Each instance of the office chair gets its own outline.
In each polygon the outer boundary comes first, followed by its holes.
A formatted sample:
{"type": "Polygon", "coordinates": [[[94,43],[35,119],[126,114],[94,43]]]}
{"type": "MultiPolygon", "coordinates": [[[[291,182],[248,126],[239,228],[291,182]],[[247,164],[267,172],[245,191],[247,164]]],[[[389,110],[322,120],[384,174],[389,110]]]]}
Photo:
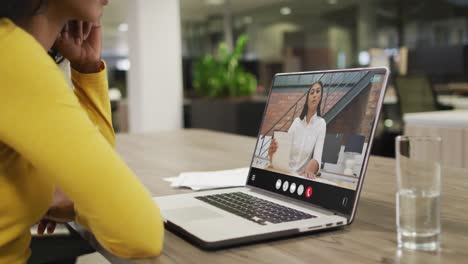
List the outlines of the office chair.
{"type": "Polygon", "coordinates": [[[362,151],[364,146],[365,140],[365,136],[356,134],[351,134],[353,135],[349,135],[346,143],[345,146],[344,152],[347,153],[351,153],[362,154],[362,151]]]}
{"type": "Polygon", "coordinates": [[[399,102],[400,110],[401,115],[408,113],[419,112],[435,111],[442,110],[449,110],[454,108],[438,103],[436,95],[433,89],[429,78],[423,75],[416,75],[414,76],[397,76],[395,79],[395,85],[399,102]]]}
{"type": "Polygon", "coordinates": [[[343,138],[343,134],[329,133],[327,133],[324,142],[324,146],[322,157],[322,169],[324,164],[325,163],[336,164],[338,163],[339,155],[342,144],[343,138]]]}

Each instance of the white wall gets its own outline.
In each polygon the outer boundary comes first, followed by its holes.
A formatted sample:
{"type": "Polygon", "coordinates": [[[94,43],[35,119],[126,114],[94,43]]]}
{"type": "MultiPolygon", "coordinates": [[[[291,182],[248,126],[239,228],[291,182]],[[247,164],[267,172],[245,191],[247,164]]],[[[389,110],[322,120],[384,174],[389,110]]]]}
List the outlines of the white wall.
{"type": "Polygon", "coordinates": [[[295,24],[282,22],[281,23],[277,23],[264,27],[257,31],[255,36],[249,36],[250,38],[254,37],[253,41],[255,44],[255,53],[257,54],[258,58],[267,61],[277,61],[282,60],[283,56],[283,37],[285,32],[292,32],[296,31],[301,28],[295,24]]]}
{"type": "Polygon", "coordinates": [[[371,0],[359,0],[359,9],[357,21],[357,35],[358,43],[357,43],[359,51],[364,51],[374,47],[376,47],[375,38],[377,32],[376,27],[377,29],[376,21],[377,23],[377,1],[371,0]]]}
{"type": "Polygon", "coordinates": [[[350,67],[354,59],[353,54],[352,37],[351,32],[347,29],[343,27],[335,26],[330,26],[328,32],[329,46],[333,53],[335,65],[339,65],[338,61],[338,55],[341,54],[345,57],[345,65],[340,65],[343,68],[350,67]]]}
{"type": "Polygon", "coordinates": [[[177,129],[182,127],[182,65],[180,23],[180,7],[179,0],[134,0],[129,2],[129,29],[128,33],[129,39],[129,58],[131,65],[128,77],[129,117],[130,132],[139,132],[160,131],[177,129]]]}

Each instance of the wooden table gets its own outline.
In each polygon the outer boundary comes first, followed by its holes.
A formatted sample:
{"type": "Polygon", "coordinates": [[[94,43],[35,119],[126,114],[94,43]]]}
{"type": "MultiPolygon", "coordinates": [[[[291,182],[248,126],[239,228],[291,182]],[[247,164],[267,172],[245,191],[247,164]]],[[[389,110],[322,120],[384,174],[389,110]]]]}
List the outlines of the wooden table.
{"type": "MultiPolygon", "coordinates": [[[[442,222],[442,250],[438,253],[415,252],[409,251],[398,251],[396,247],[395,206],[395,191],[394,160],[385,158],[372,157],[370,163],[355,222],[350,226],[334,232],[327,232],[213,252],[207,252],[199,249],[166,230],[163,254],[158,258],[146,260],[123,260],[112,256],[95,243],[89,233],[85,234],[108,260],[113,263],[234,263],[349,263],[466,263],[468,256],[468,197],[468,170],[456,169],[444,169],[442,177],[443,181],[443,188],[441,200],[442,222]]],[[[181,131],[139,135],[127,134],[117,136],[117,147],[118,151],[154,195],[164,195],[187,192],[187,190],[172,189],[162,178],[177,175],[183,171],[228,169],[249,166],[256,139],[247,137],[199,130],[181,130],[181,131]]]]}

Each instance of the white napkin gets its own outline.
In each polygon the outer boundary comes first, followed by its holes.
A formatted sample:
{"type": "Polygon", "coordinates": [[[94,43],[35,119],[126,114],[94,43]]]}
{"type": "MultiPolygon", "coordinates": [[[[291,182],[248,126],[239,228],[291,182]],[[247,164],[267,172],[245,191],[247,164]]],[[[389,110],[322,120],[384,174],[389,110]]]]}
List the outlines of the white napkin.
{"type": "Polygon", "coordinates": [[[171,183],[171,187],[185,187],[190,188],[193,190],[201,190],[221,188],[245,186],[247,179],[249,168],[247,167],[245,168],[240,168],[236,169],[228,170],[205,172],[185,172],[181,173],[178,177],[173,177],[163,179],[171,183]]]}

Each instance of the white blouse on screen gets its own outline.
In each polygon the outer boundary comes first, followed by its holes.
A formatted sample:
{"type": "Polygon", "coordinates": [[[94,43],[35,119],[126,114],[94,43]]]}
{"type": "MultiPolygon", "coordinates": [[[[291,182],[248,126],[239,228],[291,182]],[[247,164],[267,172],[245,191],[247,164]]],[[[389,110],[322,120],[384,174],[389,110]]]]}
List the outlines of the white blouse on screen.
{"type": "Polygon", "coordinates": [[[290,158],[290,168],[294,171],[298,171],[304,167],[312,158],[318,162],[320,168],[326,130],[326,123],[324,119],[315,114],[307,124],[306,119],[302,120],[298,117],[296,117],[288,131],[293,135],[293,141],[290,158]]]}

